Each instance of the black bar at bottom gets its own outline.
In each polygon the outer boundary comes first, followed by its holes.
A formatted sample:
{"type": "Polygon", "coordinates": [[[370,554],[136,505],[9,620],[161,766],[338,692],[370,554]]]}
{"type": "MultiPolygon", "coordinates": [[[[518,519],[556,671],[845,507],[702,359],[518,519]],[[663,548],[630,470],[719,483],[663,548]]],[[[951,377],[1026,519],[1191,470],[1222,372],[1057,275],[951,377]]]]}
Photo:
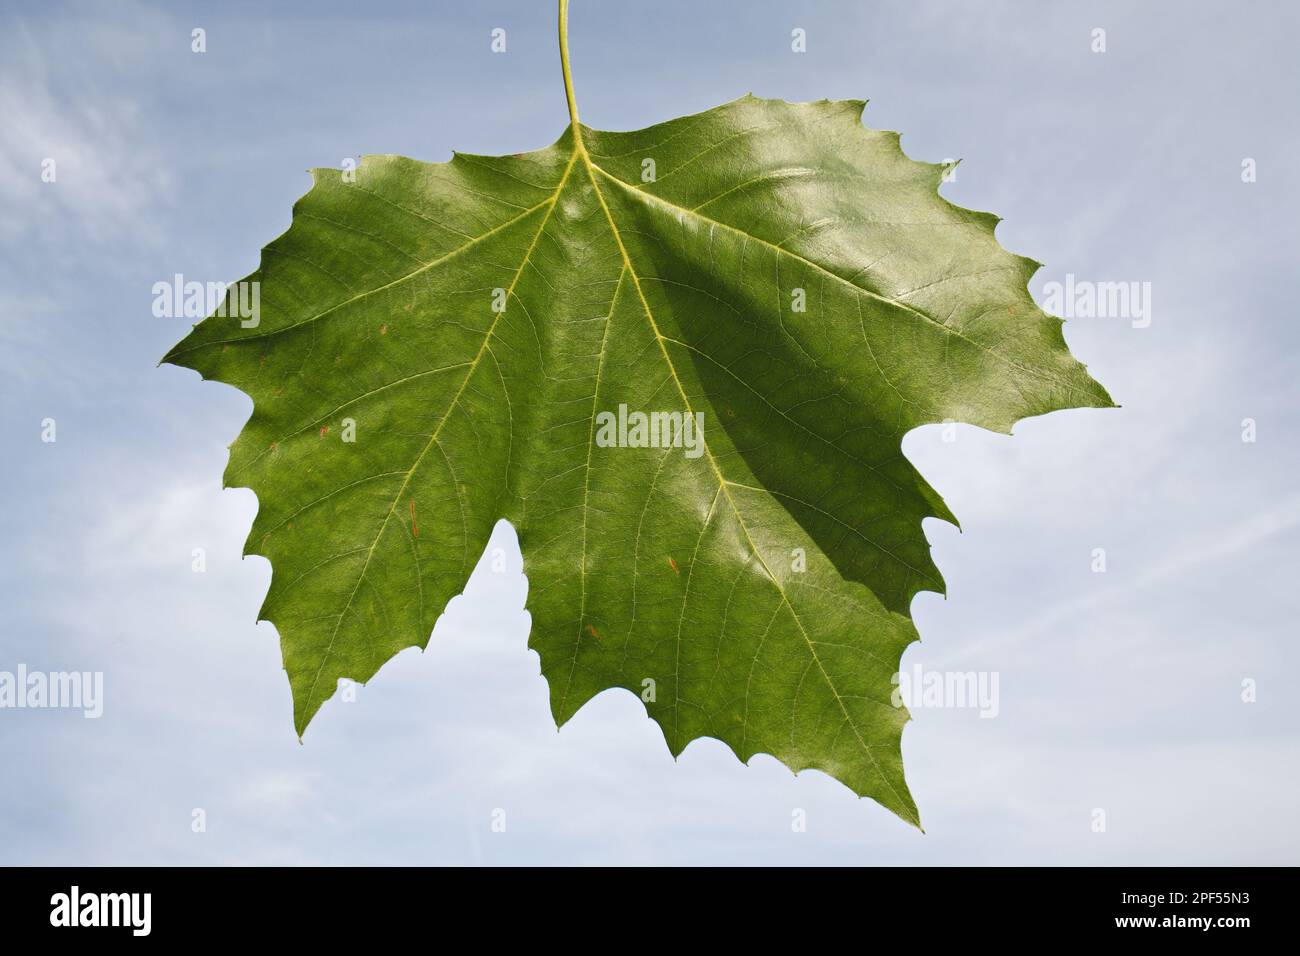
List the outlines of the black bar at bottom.
{"type": "Polygon", "coordinates": [[[15,868],[0,870],[0,920],[6,941],[76,935],[81,943],[110,937],[212,943],[245,941],[337,944],[345,939],[458,938],[480,932],[485,943],[499,943],[501,931],[514,929],[541,945],[561,945],[576,939],[635,940],[667,946],[676,934],[702,922],[731,944],[776,933],[848,935],[865,943],[879,935],[933,941],[1042,937],[1160,940],[1177,946],[1196,938],[1230,945],[1258,930],[1283,931],[1294,872],[1279,868],[981,869],[877,869],[612,871],[443,871],[415,868],[264,869],[244,868],[15,868]]]}

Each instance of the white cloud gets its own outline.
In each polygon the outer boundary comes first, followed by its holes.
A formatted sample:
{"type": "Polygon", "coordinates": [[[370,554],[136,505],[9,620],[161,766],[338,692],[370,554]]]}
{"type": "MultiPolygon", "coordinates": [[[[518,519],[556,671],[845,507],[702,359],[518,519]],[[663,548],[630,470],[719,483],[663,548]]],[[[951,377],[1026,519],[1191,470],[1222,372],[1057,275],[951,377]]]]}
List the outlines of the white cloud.
{"type": "Polygon", "coordinates": [[[103,81],[103,73],[116,71],[124,53],[139,49],[158,29],[155,15],[140,15],[138,32],[80,19],[69,19],[54,34],[40,33],[39,38],[19,24],[11,24],[7,39],[0,40],[0,185],[0,241],[37,239],[49,243],[80,238],[98,243],[139,242],[154,236],[157,212],[171,201],[173,181],[151,139],[137,102],[128,92],[103,81]],[[49,160],[53,162],[53,183],[41,180],[49,160]]]}

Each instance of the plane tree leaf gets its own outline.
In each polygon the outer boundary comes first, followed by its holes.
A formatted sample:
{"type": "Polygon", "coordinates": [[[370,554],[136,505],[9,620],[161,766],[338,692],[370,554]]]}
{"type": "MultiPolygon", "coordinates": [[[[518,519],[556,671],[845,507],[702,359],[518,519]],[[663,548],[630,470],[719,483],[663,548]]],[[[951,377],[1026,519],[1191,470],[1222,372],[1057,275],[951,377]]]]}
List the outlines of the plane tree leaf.
{"type": "Polygon", "coordinates": [[[261,503],[245,551],[269,558],[274,574],[260,617],[278,627],[300,735],[343,677],[365,681],[402,648],[425,645],[446,603],[462,590],[498,519],[516,527],[529,583],[532,637],[560,724],[603,689],[625,688],[642,698],[675,755],[700,736],[721,739],[742,759],[768,752],[793,769],[818,768],[919,826],[899,749],[907,712],[890,701],[902,652],[916,637],[908,606],[918,590],[942,591],[921,520],[953,516],[900,450],[906,431],[951,419],[1006,432],[1016,420],[1056,409],[1112,404],[1025,288],[1038,264],[1003,250],[993,235],[997,217],[956,207],[938,194],[944,167],[906,158],[897,134],[864,127],[862,101],[793,103],[751,97],[635,132],[600,132],[578,122],[562,35],[562,58],[573,123],[551,147],[503,158],[462,154],[443,164],[367,155],[355,170],[317,169],[287,231],[262,251],[256,324],[232,308],[205,319],[164,358],[250,394],[255,410],[231,448],[226,485],[252,488],[261,503]],[[656,412],[657,432],[638,432],[637,415],[656,412]]]}

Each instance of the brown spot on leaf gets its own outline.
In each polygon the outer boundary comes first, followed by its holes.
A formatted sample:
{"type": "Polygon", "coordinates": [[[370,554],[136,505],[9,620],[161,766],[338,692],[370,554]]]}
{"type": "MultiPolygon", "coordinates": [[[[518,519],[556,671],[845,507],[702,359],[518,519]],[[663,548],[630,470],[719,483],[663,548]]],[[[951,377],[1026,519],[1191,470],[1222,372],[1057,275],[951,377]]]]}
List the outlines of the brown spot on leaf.
{"type": "Polygon", "coordinates": [[[324,425],[326,426],[322,426],[319,433],[322,438],[326,435],[329,429],[329,425],[324,425]]]}
{"type": "Polygon", "coordinates": [[[594,638],[598,640],[603,640],[594,626],[595,625],[588,624],[586,629],[590,635],[594,638]]]}
{"type": "Polygon", "coordinates": [[[413,496],[409,502],[409,506],[412,534],[414,538],[418,538],[418,527],[416,521],[415,504],[413,496]]]}
{"type": "Polygon", "coordinates": [[[680,571],[678,566],[675,560],[670,556],[667,561],[675,574],[680,575],[680,571]]]}

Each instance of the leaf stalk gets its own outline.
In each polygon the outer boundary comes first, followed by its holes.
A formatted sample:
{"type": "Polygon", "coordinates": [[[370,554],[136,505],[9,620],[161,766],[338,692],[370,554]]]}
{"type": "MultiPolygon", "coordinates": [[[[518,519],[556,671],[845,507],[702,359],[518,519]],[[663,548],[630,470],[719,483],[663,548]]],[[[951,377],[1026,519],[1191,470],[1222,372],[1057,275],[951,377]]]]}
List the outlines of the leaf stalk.
{"type": "Polygon", "coordinates": [[[573,87],[568,47],[568,14],[569,0],[558,0],[558,28],[561,63],[567,102],[576,148],[582,150],[583,146],[577,105],[573,87]]]}

